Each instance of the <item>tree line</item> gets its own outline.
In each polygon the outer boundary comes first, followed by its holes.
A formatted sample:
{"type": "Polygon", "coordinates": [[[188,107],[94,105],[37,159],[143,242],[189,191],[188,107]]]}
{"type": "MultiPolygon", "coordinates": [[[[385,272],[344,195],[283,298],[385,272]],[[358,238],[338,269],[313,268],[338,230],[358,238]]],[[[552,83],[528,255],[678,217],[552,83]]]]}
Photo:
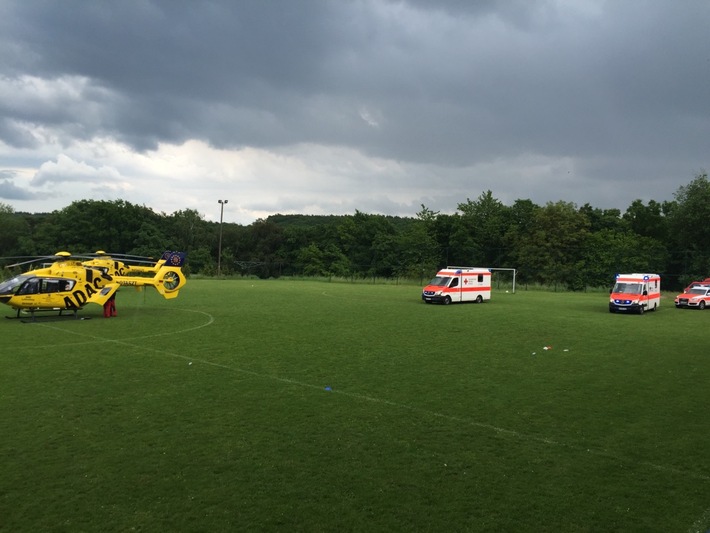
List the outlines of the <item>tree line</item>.
{"type": "MultiPolygon", "coordinates": [[[[663,275],[665,288],[679,288],[693,279],[710,277],[710,183],[705,171],[677,190],[672,201],[634,201],[624,212],[561,201],[538,205],[527,199],[516,200],[512,205],[505,205],[489,190],[458,205],[455,214],[442,214],[423,205],[415,217],[396,217],[359,212],[343,216],[274,215],[247,225],[206,221],[198,211],[187,209],[167,214],[121,200],[111,201],[81,200],[55,212],[36,214],[17,212],[9,205],[0,203],[0,257],[50,255],[63,249],[77,254],[100,251],[158,257],[165,249],[185,251],[188,255],[187,273],[214,276],[219,268],[221,275],[256,275],[260,277],[301,276],[352,278],[403,278],[424,281],[446,265],[517,268],[518,283],[552,285],[573,290],[609,286],[617,272],[653,272],[663,275]]],[[[5,266],[13,260],[2,259],[5,266]]]]}

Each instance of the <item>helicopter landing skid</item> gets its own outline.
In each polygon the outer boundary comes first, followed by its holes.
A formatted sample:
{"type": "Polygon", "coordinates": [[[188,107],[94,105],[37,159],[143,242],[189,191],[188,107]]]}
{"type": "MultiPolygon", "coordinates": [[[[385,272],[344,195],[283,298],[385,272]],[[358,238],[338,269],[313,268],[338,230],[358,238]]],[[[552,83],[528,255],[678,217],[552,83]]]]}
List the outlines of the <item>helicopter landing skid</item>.
{"type": "MultiPolygon", "coordinates": [[[[65,309],[36,309],[24,310],[18,309],[15,317],[6,316],[5,318],[13,320],[18,319],[24,323],[30,323],[38,321],[38,319],[44,321],[70,319],[79,319],[78,314],[78,309],[69,310],[65,309]],[[55,313],[58,312],[57,315],[38,315],[35,313],[55,313]],[[29,318],[20,314],[23,312],[31,314],[29,318]],[[66,311],[71,311],[71,314],[62,314],[66,311]]],[[[81,320],[85,319],[83,316],[81,320]]]]}

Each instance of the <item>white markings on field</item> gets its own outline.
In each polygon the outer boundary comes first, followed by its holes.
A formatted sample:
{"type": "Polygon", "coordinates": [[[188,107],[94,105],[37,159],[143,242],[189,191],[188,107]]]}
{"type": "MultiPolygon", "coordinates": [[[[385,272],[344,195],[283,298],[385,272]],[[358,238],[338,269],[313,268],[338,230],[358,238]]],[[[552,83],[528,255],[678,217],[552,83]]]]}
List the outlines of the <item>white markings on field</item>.
{"type": "MultiPolygon", "coordinates": [[[[710,476],[702,473],[680,469],[670,466],[644,461],[634,461],[608,451],[590,448],[581,445],[566,443],[542,436],[533,435],[462,417],[359,393],[345,391],[326,387],[327,392],[362,401],[380,404],[434,418],[439,418],[460,424],[484,429],[505,437],[552,446],[564,448],[577,452],[585,453],[619,462],[635,464],[649,469],[703,481],[710,481],[710,476]]],[[[256,378],[269,380],[311,389],[323,392],[324,385],[316,385],[288,378],[256,372],[231,365],[215,362],[167,350],[163,347],[153,348],[136,343],[136,341],[162,336],[185,333],[206,327],[214,323],[214,317],[206,312],[183,309],[178,310],[203,314],[208,319],[203,323],[192,327],[126,339],[110,339],[75,331],[71,331],[48,324],[42,324],[43,327],[59,330],[90,338],[94,341],[113,343],[127,346],[148,352],[152,352],[188,361],[189,365],[196,363],[243,374],[256,378]]],[[[691,527],[691,532],[702,532],[702,526],[710,521],[710,508],[691,527]]]]}
{"type": "MultiPolygon", "coordinates": [[[[545,445],[565,448],[573,451],[591,454],[602,458],[624,463],[633,463],[650,469],[685,477],[705,481],[710,481],[710,476],[697,472],[689,471],[645,461],[635,462],[624,458],[618,454],[577,445],[563,443],[549,438],[527,434],[514,430],[479,421],[422,408],[368,395],[334,389],[330,387],[325,387],[328,392],[363,401],[380,404],[434,418],[438,418],[491,431],[502,436],[545,445]]],[[[148,348],[122,341],[121,343],[171,356],[193,362],[198,362],[205,365],[232,371],[258,378],[265,379],[320,391],[324,391],[324,385],[316,385],[297,380],[257,372],[225,364],[218,363],[160,349],[148,348]]]]}
{"type": "MultiPolygon", "coordinates": [[[[345,396],[370,402],[382,404],[428,416],[452,421],[457,423],[489,430],[500,435],[521,440],[540,443],[546,445],[563,447],[571,450],[590,454],[600,457],[626,463],[633,462],[613,453],[560,442],[549,438],[526,434],[518,431],[500,427],[490,424],[409,405],[361,394],[342,391],[330,388],[332,392],[345,396]]],[[[661,465],[650,462],[642,461],[635,464],[652,469],[685,477],[706,481],[710,481],[710,476],[701,473],[679,469],[665,465],[661,465]]],[[[270,376],[260,376],[283,382],[321,390],[323,387],[299,382],[295,380],[270,376]]]]}
{"type": "Polygon", "coordinates": [[[710,530],[710,507],[703,514],[700,518],[693,523],[687,533],[705,533],[710,530]]]}
{"type": "MultiPolygon", "coordinates": [[[[211,314],[201,311],[186,309],[174,309],[171,311],[180,311],[202,315],[206,317],[206,321],[197,325],[177,330],[168,330],[158,333],[133,337],[130,337],[126,342],[179,334],[187,333],[193,331],[209,326],[214,322],[214,318],[211,314]]],[[[86,341],[66,344],[62,346],[74,346],[99,342],[114,342],[118,343],[125,342],[120,339],[111,339],[94,335],[91,335],[81,331],[71,330],[54,325],[55,324],[37,322],[35,326],[38,326],[63,332],[90,339],[86,341]]],[[[33,348],[41,348],[41,346],[34,345],[33,348]]],[[[51,346],[56,348],[56,343],[51,346]]]]}

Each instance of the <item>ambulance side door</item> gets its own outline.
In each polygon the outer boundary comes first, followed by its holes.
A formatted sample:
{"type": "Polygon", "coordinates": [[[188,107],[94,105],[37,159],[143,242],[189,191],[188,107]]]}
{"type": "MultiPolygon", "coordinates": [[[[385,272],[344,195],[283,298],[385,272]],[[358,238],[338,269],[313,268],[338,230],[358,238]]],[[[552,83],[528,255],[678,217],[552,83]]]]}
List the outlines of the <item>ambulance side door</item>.
{"type": "Polygon", "coordinates": [[[462,295],[461,288],[462,290],[461,283],[461,275],[457,275],[452,277],[447,292],[451,298],[455,302],[461,302],[461,293],[462,295]]]}

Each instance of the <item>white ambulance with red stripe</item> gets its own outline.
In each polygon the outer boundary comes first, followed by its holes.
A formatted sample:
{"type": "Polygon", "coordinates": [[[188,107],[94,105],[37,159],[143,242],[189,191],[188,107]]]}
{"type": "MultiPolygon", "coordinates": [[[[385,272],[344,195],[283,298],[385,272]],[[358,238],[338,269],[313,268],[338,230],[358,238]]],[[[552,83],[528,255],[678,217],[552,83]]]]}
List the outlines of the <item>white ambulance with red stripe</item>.
{"type": "Polygon", "coordinates": [[[421,299],[426,303],[439,303],[446,304],[462,302],[475,302],[480,303],[486,300],[490,300],[491,294],[491,270],[485,268],[448,266],[447,268],[440,270],[423,290],[421,299]]]}
{"type": "Polygon", "coordinates": [[[660,298],[661,286],[659,274],[637,273],[631,274],[617,274],[614,286],[610,292],[609,307],[610,312],[614,313],[619,312],[636,313],[641,314],[647,311],[656,310],[660,304],[660,298]]]}

